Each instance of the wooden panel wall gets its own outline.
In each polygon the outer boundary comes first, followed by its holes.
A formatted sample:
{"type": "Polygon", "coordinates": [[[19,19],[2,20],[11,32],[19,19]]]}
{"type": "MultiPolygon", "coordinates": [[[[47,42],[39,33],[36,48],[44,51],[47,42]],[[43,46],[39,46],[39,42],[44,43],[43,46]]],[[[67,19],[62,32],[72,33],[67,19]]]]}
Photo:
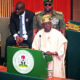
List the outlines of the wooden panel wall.
{"type": "Polygon", "coordinates": [[[73,20],[78,21],[80,21],[80,0],[73,0],[73,20]]]}
{"type": "Polygon", "coordinates": [[[3,18],[8,17],[8,19],[11,15],[11,11],[12,13],[14,9],[14,0],[0,0],[0,18],[1,18],[5,17],[3,18]]]}

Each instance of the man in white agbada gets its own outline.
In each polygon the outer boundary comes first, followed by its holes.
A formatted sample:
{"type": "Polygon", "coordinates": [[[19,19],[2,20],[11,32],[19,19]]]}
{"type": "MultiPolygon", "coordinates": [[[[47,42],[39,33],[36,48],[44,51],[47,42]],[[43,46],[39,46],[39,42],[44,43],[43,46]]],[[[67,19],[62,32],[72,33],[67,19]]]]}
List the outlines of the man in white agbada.
{"type": "Polygon", "coordinates": [[[54,77],[58,77],[65,78],[65,66],[64,62],[65,60],[65,56],[67,45],[67,41],[65,37],[61,34],[62,33],[57,30],[52,28],[51,27],[51,16],[49,15],[44,15],[42,18],[42,25],[44,28],[39,31],[36,35],[33,41],[32,46],[33,49],[40,50],[44,51],[46,54],[51,55],[52,55],[53,59],[53,61],[49,62],[48,65],[48,70],[52,70],[52,76],[54,77]]]}

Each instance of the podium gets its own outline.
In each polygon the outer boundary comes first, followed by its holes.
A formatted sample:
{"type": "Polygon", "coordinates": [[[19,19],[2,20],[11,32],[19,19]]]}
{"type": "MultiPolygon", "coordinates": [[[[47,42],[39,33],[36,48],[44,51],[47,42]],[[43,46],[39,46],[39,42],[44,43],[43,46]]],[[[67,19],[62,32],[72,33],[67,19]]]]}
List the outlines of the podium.
{"type": "Polygon", "coordinates": [[[23,75],[35,77],[42,78],[46,78],[47,76],[47,66],[48,62],[52,60],[52,57],[48,55],[46,55],[46,56],[42,54],[42,51],[35,50],[23,48],[15,47],[8,47],[7,50],[7,71],[11,73],[23,75]]]}

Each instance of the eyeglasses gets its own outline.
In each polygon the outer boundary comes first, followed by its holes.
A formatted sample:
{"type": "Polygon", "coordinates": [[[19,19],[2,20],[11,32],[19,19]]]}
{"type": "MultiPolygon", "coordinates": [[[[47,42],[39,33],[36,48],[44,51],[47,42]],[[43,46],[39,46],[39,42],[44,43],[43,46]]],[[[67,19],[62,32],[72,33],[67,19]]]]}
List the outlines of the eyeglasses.
{"type": "Polygon", "coordinates": [[[44,6],[48,6],[46,5],[51,6],[52,4],[51,3],[47,4],[46,2],[44,5],[44,6]]]}
{"type": "Polygon", "coordinates": [[[19,8],[16,8],[16,10],[21,10],[22,8],[23,7],[19,8]]]}

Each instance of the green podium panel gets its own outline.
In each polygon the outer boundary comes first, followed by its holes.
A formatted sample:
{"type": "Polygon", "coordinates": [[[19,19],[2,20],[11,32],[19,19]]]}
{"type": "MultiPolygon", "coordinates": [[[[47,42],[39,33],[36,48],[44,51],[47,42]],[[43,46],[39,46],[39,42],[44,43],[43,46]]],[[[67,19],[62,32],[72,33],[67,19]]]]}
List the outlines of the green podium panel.
{"type": "Polygon", "coordinates": [[[8,50],[7,55],[7,68],[8,72],[16,74],[18,74],[30,76],[42,78],[46,78],[47,76],[47,65],[48,61],[50,61],[52,57],[47,55],[45,56],[43,56],[42,51],[35,50],[23,48],[13,47],[8,47],[7,50],[8,48],[7,52],[8,50]]]}
{"type": "Polygon", "coordinates": [[[75,31],[71,30],[66,30],[66,37],[68,41],[68,45],[66,55],[66,77],[68,78],[79,79],[80,80],[80,32],[75,31]]]}

